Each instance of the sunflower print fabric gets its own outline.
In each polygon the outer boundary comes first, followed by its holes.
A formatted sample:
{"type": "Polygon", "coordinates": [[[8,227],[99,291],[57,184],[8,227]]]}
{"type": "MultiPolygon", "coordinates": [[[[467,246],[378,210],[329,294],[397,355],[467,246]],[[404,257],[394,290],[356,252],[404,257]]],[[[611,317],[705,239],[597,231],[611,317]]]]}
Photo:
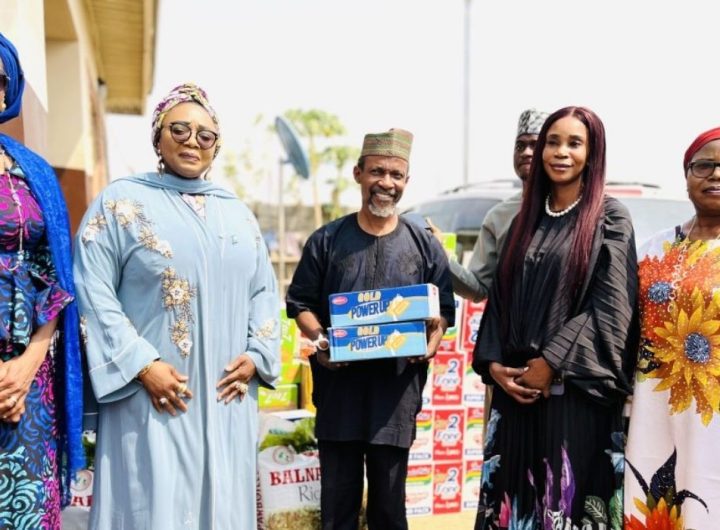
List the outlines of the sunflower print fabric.
{"type": "Polygon", "coordinates": [[[714,287],[720,285],[720,247],[704,241],[688,242],[665,242],[665,253],[660,257],[648,257],[640,262],[640,275],[642,330],[641,352],[637,375],[639,381],[646,379],[657,380],[654,391],[670,390],[668,400],[671,415],[682,412],[693,406],[705,426],[720,410],[720,309],[720,291],[714,287]]]}
{"type": "Polygon", "coordinates": [[[625,469],[624,521],[626,530],[696,530],[716,528],[720,509],[720,491],[716,485],[720,473],[720,453],[716,450],[720,439],[720,298],[720,240],[688,241],[679,227],[658,233],[641,249],[639,267],[641,334],[634,392],[631,403],[625,469]]]}

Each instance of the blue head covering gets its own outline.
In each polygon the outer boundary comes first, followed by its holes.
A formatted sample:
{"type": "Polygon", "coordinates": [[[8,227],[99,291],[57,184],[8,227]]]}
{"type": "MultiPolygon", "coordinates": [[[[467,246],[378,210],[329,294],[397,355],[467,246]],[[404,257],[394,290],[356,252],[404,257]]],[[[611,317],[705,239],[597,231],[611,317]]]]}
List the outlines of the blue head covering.
{"type": "Polygon", "coordinates": [[[22,99],[25,83],[24,75],[19,60],[17,52],[13,44],[0,33],[0,58],[3,64],[4,72],[9,78],[5,93],[5,102],[7,107],[4,112],[0,113],[0,124],[8,121],[18,116],[21,109],[22,99]]]}

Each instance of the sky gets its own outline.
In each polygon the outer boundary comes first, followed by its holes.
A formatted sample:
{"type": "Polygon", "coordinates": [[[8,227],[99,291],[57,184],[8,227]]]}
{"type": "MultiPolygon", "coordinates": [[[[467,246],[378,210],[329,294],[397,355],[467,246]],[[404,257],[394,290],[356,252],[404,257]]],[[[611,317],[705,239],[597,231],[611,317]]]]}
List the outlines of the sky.
{"type": "MultiPolygon", "coordinates": [[[[155,169],[156,163],[149,139],[151,111],[162,96],[180,82],[193,81],[205,88],[220,118],[224,153],[251,152],[257,166],[265,167],[261,176],[239,175],[254,200],[275,201],[280,143],[254,121],[259,114],[269,122],[289,108],[318,108],[338,115],[348,132],[335,143],[360,147],[365,133],[400,127],[415,133],[409,180],[402,202],[406,207],[463,183],[463,70],[465,0],[160,0],[154,82],[144,116],[109,116],[108,139],[111,177],[155,169]]],[[[551,112],[567,105],[585,105],[601,116],[607,131],[608,180],[659,183],[669,194],[685,196],[682,154],[697,134],[720,123],[718,96],[720,69],[715,60],[720,2],[708,0],[673,2],[630,1],[586,2],[560,0],[470,1],[470,131],[469,182],[513,178],[512,153],[518,114],[528,106],[551,112]]],[[[359,206],[359,191],[349,189],[342,197],[346,204],[359,206]]],[[[299,182],[298,194],[310,198],[310,184],[299,182]]],[[[221,176],[223,161],[219,160],[212,174],[221,176]]],[[[320,195],[327,201],[330,188],[324,187],[320,195]]],[[[335,174],[328,167],[321,180],[335,174]]]]}

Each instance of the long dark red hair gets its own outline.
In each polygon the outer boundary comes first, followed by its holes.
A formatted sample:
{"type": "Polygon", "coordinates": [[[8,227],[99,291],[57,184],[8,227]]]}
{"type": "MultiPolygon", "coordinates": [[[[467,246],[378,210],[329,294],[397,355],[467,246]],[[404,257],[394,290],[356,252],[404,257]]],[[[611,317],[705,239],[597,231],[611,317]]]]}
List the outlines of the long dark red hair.
{"type": "Polygon", "coordinates": [[[594,235],[603,212],[606,159],[605,129],[602,122],[596,114],[587,108],[570,106],[560,109],[549,116],[541,129],[535,149],[530,172],[522,202],[522,206],[515,221],[514,229],[507,245],[499,271],[500,293],[503,300],[503,314],[509,305],[512,283],[522,274],[522,267],[528,247],[544,213],[545,201],[551,190],[552,184],[544,168],[542,157],[549,129],[559,119],[569,116],[575,117],[586,126],[588,133],[588,156],[582,176],[582,197],[578,206],[578,218],[573,230],[574,236],[566,271],[568,293],[573,301],[587,276],[594,235]]]}

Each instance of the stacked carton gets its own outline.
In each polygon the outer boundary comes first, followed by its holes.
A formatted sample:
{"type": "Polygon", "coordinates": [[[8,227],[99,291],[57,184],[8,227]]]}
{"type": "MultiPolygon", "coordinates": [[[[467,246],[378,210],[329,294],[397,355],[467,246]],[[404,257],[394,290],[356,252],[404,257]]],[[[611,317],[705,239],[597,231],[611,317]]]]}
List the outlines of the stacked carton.
{"type": "Polygon", "coordinates": [[[476,510],[479,497],[483,454],[484,385],[472,368],[472,353],[485,303],[474,304],[456,297],[456,326],[447,330],[437,354],[430,364],[427,383],[423,395],[423,408],[417,418],[417,437],[410,451],[406,505],[408,516],[454,513],[463,510],[476,510]],[[423,480],[428,474],[432,480],[423,480]]]}
{"type": "Polygon", "coordinates": [[[281,332],[281,372],[274,389],[261,387],[258,394],[259,408],[264,411],[276,411],[293,410],[299,408],[308,408],[314,411],[309,398],[311,391],[311,379],[309,367],[306,361],[301,358],[301,336],[295,321],[287,317],[284,307],[280,314],[281,332]]]}
{"type": "Polygon", "coordinates": [[[425,320],[440,316],[438,288],[430,283],[406,286],[335,294],[330,295],[329,300],[331,327],[328,331],[328,337],[330,344],[330,359],[335,362],[342,362],[399,357],[424,356],[427,352],[425,320]]]}

